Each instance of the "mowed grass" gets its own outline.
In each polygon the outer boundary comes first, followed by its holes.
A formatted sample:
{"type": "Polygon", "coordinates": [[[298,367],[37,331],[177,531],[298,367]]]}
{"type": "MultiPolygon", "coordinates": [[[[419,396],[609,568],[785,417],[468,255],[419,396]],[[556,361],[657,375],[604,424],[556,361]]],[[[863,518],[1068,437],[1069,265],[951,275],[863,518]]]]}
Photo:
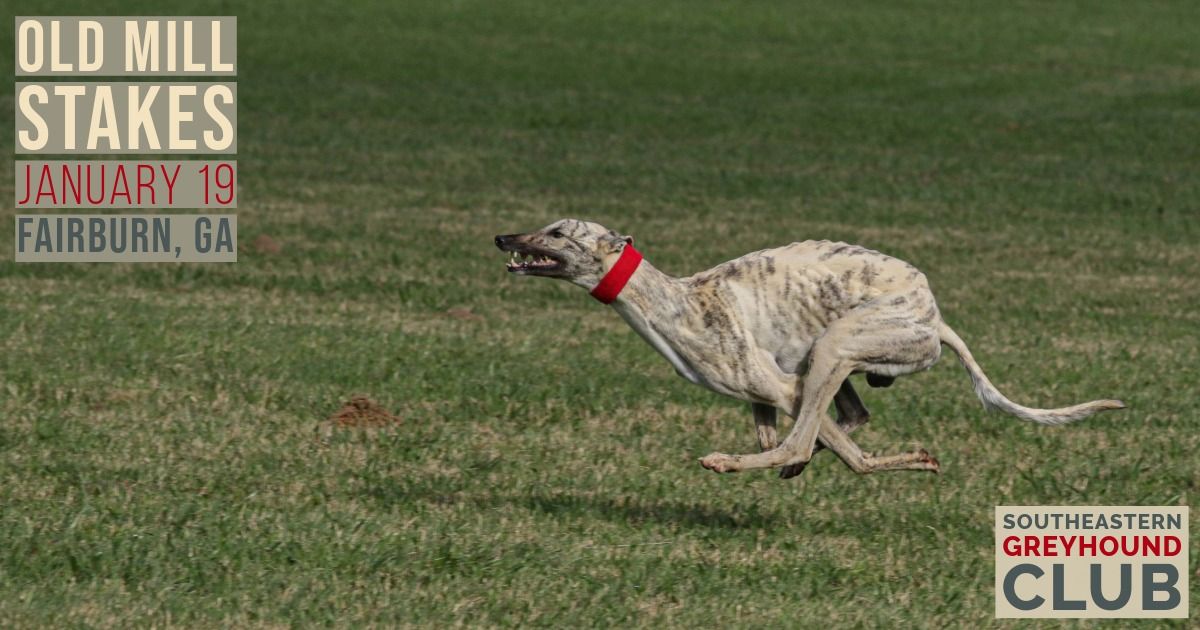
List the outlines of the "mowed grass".
{"type": "MultiPolygon", "coordinates": [[[[1161,504],[1193,506],[1191,571],[1198,571],[1200,236],[1200,21],[1191,2],[996,3],[532,2],[26,2],[19,14],[239,14],[240,257],[233,265],[14,265],[11,239],[0,239],[0,619],[14,626],[552,625],[557,626],[950,627],[1004,625],[993,620],[992,511],[995,504],[1161,504]],[[1131,408],[1058,429],[982,412],[952,354],[930,371],[863,394],[875,417],[857,436],[866,449],[885,452],[924,446],[941,459],[943,474],[853,474],[826,452],[796,481],[764,473],[714,476],[695,462],[709,451],[755,451],[748,407],[685,383],[612,312],[565,283],[507,277],[492,235],[535,228],[563,216],[590,218],[635,236],[645,255],[664,271],[686,275],[752,250],[815,237],[853,241],[905,259],[928,272],[945,318],[967,341],[994,382],[1015,401],[1045,407],[1118,396],[1131,408]],[[390,429],[339,429],[324,420],[353,394],[369,395],[403,419],[390,429]],[[260,253],[251,243],[265,233],[283,245],[280,254],[260,253]]],[[[0,67],[12,67],[10,30],[2,29],[0,67]]],[[[8,162],[0,173],[0,196],[12,196],[8,162]]],[[[2,96],[0,118],[13,116],[12,95],[2,96]]],[[[1193,572],[1190,593],[1195,616],[1200,575],[1193,572]]]]}

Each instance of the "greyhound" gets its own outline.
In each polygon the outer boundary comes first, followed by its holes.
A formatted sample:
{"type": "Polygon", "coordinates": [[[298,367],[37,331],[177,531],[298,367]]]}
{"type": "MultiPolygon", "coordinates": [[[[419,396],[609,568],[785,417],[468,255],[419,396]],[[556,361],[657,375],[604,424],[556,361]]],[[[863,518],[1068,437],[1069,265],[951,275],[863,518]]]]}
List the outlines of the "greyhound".
{"type": "Polygon", "coordinates": [[[925,275],[910,264],[866,248],[838,242],[806,241],[754,252],[685,278],[672,277],[653,267],[633,246],[633,239],[592,222],[564,218],[535,232],[495,236],[495,246],[511,255],[506,267],[511,274],[565,279],[588,290],[598,300],[609,305],[687,381],[751,404],[760,453],[736,455],[714,452],[700,459],[702,466],[717,473],[779,467],[782,479],[799,475],[820,445],[832,450],[856,473],[890,470],[939,471],[939,462],[924,449],[893,455],[874,455],[863,452],[848,434],[870,418],[848,377],[865,372],[869,386],[886,387],[897,377],[925,370],[937,363],[943,343],[956,353],[985,409],[996,409],[1037,424],[1056,425],[1078,420],[1098,412],[1126,407],[1120,400],[1099,400],[1057,409],[1034,409],[1013,403],[991,384],[961,338],[943,321],[925,275]],[[780,443],[776,427],[777,408],[795,419],[788,436],[780,443]],[[836,422],[826,412],[832,401],[839,413],[836,422]]]}

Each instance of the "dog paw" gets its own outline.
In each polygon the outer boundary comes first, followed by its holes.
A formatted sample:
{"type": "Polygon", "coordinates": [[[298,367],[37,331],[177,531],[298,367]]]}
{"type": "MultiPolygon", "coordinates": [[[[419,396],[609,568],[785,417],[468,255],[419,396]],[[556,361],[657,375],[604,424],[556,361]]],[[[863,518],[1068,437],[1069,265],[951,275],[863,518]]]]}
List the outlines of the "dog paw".
{"type": "Polygon", "coordinates": [[[731,472],[735,472],[736,457],[722,453],[712,453],[700,459],[700,462],[703,467],[718,473],[731,472]]]}

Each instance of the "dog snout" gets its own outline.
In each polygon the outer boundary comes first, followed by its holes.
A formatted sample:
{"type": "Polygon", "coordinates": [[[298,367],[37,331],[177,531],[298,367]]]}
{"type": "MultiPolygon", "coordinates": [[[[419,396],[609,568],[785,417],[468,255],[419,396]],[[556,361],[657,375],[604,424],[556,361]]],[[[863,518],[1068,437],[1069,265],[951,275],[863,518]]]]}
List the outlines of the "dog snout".
{"type": "Polygon", "coordinates": [[[528,243],[530,234],[504,234],[495,236],[494,241],[497,247],[504,251],[511,251],[528,243]]]}

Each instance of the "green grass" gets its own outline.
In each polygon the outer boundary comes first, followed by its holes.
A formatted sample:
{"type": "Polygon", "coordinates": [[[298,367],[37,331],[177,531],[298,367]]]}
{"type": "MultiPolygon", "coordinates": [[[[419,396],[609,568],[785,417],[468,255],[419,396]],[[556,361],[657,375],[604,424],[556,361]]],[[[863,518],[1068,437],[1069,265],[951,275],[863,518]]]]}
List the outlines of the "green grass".
{"type": "MultiPolygon", "coordinates": [[[[992,507],[997,504],[1176,504],[1193,506],[1191,568],[1197,570],[1200,343],[1200,25],[1192,2],[989,3],[404,2],[29,2],[19,14],[239,14],[240,261],[233,265],[14,265],[11,239],[0,240],[0,619],[15,626],[551,625],[568,626],[992,626],[992,507]],[[694,461],[706,452],[755,450],[748,408],[686,383],[609,310],[567,284],[507,277],[491,235],[538,227],[562,216],[587,217],[634,235],[646,256],[665,271],[685,275],[752,250],[808,238],[846,239],[904,258],[927,272],[944,313],[1001,389],[1020,402],[1047,407],[1112,396],[1131,408],[1056,430],[982,412],[955,360],[864,396],[875,416],[858,441],[879,452],[924,445],[941,459],[944,474],[855,475],[826,453],[799,479],[783,483],[769,473],[713,476],[694,461]],[[390,430],[336,430],[323,420],[352,394],[367,394],[404,418],[390,430]],[[250,244],[261,233],[279,240],[282,254],[259,254],[250,244]]],[[[0,67],[11,67],[11,30],[2,28],[0,67]]],[[[3,162],[0,196],[12,196],[10,162],[3,162]]],[[[1200,598],[1200,573],[1191,576],[1192,615],[1200,598]]],[[[13,97],[2,95],[0,117],[12,119],[13,97]]]]}

